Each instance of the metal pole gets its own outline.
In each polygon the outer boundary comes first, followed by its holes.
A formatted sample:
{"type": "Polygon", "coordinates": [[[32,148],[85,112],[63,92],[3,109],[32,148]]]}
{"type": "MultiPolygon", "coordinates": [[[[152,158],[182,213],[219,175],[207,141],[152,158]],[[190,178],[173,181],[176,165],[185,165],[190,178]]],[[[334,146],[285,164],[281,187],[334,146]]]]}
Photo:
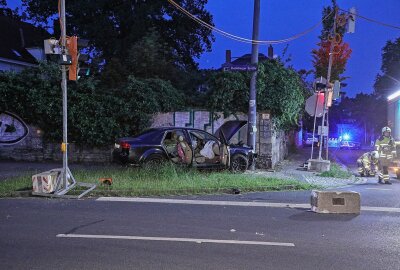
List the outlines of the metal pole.
{"type": "MultiPolygon", "coordinates": [[[[327,102],[328,94],[328,86],[330,82],[331,73],[333,58],[334,38],[331,42],[330,46],[329,59],[328,67],[327,82],[327,86],[325,89],[324,107],[322,119],[321,128],[321,141],[319,151],[319,158],[321,161],[322,157],[321,157],[324,138],[324,132],[323,128],[325,124],[325,117],[328,112],[327,102]]],[[[335,7],[335,13],[333,29],[333,33],[335,36],[336,32],[336,23],[337,7],[335,7]]]]}
{"type": "MultiPolygon", "coordinates": [[[[251,76],[250,87],[250,95],[248,117],[248,130],[247,139],[248,145],[252,147],[255,151],[256,147],[256,133],[257,129],[256,126],[257,122],[256,97],[256,87],[257,71],[254,71],[251,76]]],[[[257,41],[259,37],[259,28],[260,6],[260,0],[254,0],[253,30],[252,39],[257,41]]],[[[253,42],[252,46],[252,50],[251,65],[258,65],[258,44],[253,42]]],[[[254,161],[251,170],[255,169],[254,161]]]]}
{"type": "MultiPolygon", "coordinates": [[[[62,188],[67,188],[68,182],[68,174],[67,172],[68,168],[68,164],[67,129],[67,85],[66,68],[64,64],[62,67],[62,80],[61,84],[63,99],[63,148],[62,146],[63,154],[63,170],[62,174],[63,180],[63,184],[62,188]]],[[[61,34],[62,48],[63,54],[65,54],[66,46],[66,27],[65,4],[65,0],[61,0],[61,26],[62,24],[61,34]]]]}
{"type": "Polygon", "coordinates": [[[326,160],[330,159],[329,158],[329,111],[327,111],[327,121],[326,119],[328,130],[327,129],[326,147],[326,160]]]}
{"type": "Polygon", "coordinates": [[[311,155],[310,159],[313,159],[314,145],[315,134],[316,120],[317,116],[316,115],[318,103],[318,100],[320,92],[317,92],[315,107],[314,114],[313,132],[312,142],[311,155]]]}

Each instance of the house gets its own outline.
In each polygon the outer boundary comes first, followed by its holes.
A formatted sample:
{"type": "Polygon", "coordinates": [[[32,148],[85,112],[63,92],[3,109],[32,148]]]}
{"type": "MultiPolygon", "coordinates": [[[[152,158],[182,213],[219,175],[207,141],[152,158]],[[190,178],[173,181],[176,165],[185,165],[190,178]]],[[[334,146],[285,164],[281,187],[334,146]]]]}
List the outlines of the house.
{"type": "Polygon", "coordinates": [[[45,56],[43,46],[44,39],[49,38],[49,33],[43,29],[26,22],[22,22],[19,18],[14,15],[10,9],[4,8],[0,8],[0,71],[20,71],[28,67],[33,67],[37,65],[39,61],[45,60],[45,56]]]}
{"type": "MultiPolygon", "coordinates": [[[[232,61],[231,50],[226,50],[226,59],[224,64],[222,64],[221,69],[223,69],[230,66],[244,66],[251,65],[251,54],[247,54],[243,55],[240,57],[236,57],[235,60],[232,61]]],[[[273,56],[268,56],[268,57],[262,53],[259,53],[258,60],[260,62],[266,61],[267,60],[271,58],[271,60],[273,56]]],[[[270,54],[271,54],[270,50],[269,53],[270,54]]]]}

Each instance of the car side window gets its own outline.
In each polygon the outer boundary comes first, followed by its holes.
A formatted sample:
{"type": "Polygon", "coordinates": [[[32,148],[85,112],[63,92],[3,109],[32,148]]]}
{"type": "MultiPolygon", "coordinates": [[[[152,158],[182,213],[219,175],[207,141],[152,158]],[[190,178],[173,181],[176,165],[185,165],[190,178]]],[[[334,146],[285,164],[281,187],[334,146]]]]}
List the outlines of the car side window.
{"type": "Polygon", "coordinates": [[[166,131],[165,134],[164,138],[162,143],[168,154],[172,160],[172,161],[177,162],[178,160],[178,150],[177,146],[179,141],[178,140],[178,139],[181,135],[184,139],[185,138],[183,130],[177,129],[179,130],[174,130],[166,131]]]}
{"type": "Polygon", "coordinates": [[[189,131],[192,144],[192,148],[194,152],[195,159],[197,163],[202,163],[206,162],[205,158],[208,160],[212,160],[220,155],[220,145],[218,139],[210,134],[206,132],[194,130],[189,131]]]}

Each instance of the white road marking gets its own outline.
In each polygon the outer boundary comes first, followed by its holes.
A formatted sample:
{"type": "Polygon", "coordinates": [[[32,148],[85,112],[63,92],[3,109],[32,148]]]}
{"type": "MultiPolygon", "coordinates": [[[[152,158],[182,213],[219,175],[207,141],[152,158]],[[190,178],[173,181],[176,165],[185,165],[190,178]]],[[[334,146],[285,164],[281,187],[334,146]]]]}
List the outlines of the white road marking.
{"type": "Polygon", "coordinates": [[[304,204],[282,203],[272,203],[260,202],[226,201],[216,201],[194,200],[167,199],[147,198],[138,198],[116,197],[101,197],[96,200],[99,201],[124,202],[156,203],[177,204],[202,205],[206,205],[229,206],[236,206],[259,207],[265,207],[288,208],[296,208],[309,209],[311,204],[304,204]]]}
{"type": "Polygon", "coordinates": [[[391,191],[392,189],[378,188],[365,188],[368,190],[376,190],[387,191],[391,191]]]}
{"type": "Polygon", "coordinates": [[[386,212],[391,212],[400,213],[400,208],[384,207],[374,207],[362,206],[361,209],[363,211],[369,211],[386,212]]]}
{"type": "Polygon", "coordinates": [[[203,243],[231,244],[248,245],[274,246],[295,247],[294,243],[272,242],[250,241],[228,240],[206,239],[184,238],[157,237],[130,236],[108,235],[97,235],[75,234],[59,234],[55,237],[62,238],[74,238],[97,239],[114,239],[133,240],[156,241],[184,242],[203,243]]]}
{"type": "MultiPolygon", "coordinates": [[[[198,205],[202,205],[225,206],[233,206],[256,207],[284,208],[292,208],[305,209],[310,210],[311,206],[310,204],[277,203],[257,202],[250,201],[248,202],[232,201],[215,201],[197,200],[169,199],[147,198],[121,197],[100,197],[95,201],[121,202],[153,203],[175,204],[198,205]]],[[[377,207],[361,206],[361,210],[364,211],[392,212],[400,213],[400,208],[386,207],[377,207]]]]}

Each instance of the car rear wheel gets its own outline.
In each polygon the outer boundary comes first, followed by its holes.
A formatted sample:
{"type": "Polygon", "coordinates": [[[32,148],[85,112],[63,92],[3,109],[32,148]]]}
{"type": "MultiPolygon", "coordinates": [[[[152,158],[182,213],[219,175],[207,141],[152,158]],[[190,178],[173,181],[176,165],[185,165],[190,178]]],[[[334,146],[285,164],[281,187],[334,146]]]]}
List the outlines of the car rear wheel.
{"type": "Polygon", "coordinates": [[[146,159],[144,163],[145,166],[158,166],[164,162],[165,160],[163,156],[158,154],[153,154],[146,158],[146,159]]]}
{"type": "Polygon", "coordinates": [[[245,172],[247,170],[249,161],[248,162],[248,158],[246,156],[239,154],[235,154],[231,159],[231,163],[230,170],[235,173],[241,172],[245,172]]]}

